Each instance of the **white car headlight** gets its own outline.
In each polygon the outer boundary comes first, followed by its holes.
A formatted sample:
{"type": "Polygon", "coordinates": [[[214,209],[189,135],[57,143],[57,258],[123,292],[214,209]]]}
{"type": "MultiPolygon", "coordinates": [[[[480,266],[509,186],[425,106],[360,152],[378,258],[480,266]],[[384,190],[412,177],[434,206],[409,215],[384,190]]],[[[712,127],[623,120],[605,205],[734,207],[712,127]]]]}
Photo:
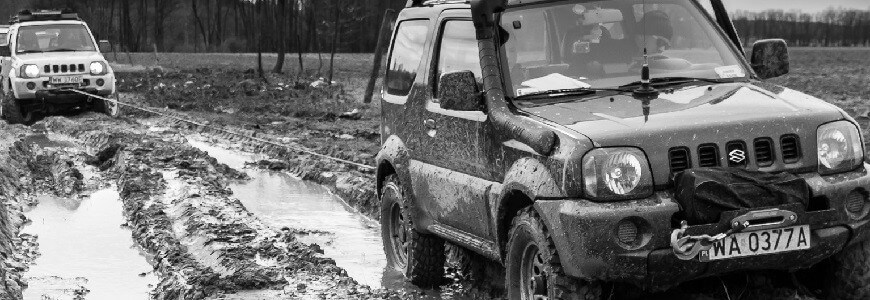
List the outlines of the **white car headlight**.
{"type": "Polygon", "coordinates": [[[584,185],[586,196],[593,200],[615,201],[636,199],[652,195],[653,191],[653,180],[647,156],[640,149],[632,148],[602,148],[590,151],[583,159],[583,171],[584,185]]]}
{"type": "Polygon", "coordinates": [[[40,75],[40,71],[38,66],[34,65],[25,65],[21,67],[21,71],[22,77],[27,78],[36,78],[40,75]]]}
{"type": "Polygon", "coordinates": [[[101,75],[105,74],[106,70],[106,69],[105,65],[101,62],[92,62],[89,67],[90,71],[92,75],[101,75]]]}
{"type": "Polygon", "coordinates": [[[818,130],[817,150],[819,163],[819,174],[826,175],[845,172],[853,170],[858,167],[863,163],[864,157],[863,145],[861,139],[860,132],[856,126],[850,122],[846,121],[840,121],[820,126],[818,130]]]}

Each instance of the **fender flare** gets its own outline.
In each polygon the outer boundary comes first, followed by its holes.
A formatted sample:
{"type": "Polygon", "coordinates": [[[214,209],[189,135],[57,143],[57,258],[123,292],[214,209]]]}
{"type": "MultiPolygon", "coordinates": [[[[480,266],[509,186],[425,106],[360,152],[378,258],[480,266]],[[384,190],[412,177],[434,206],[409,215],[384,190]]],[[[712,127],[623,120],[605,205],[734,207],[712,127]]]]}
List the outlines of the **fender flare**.
{"type": "Polygon", "coordinates": [[[490,207],[493,218],[493,227],[496,233],[496,243],[499,248],[499,254],[504,258],[504,249],[508,239],[507,235],[514,216],[510,214],[523,208],[533,205],[536,200],[543,198],[556,198],[565,197],[565,194],[547,167],[537,159],[529,157],[517,160],[508,171],[499,191],[494,190],[490,200],[494,202],[490,207]]]}

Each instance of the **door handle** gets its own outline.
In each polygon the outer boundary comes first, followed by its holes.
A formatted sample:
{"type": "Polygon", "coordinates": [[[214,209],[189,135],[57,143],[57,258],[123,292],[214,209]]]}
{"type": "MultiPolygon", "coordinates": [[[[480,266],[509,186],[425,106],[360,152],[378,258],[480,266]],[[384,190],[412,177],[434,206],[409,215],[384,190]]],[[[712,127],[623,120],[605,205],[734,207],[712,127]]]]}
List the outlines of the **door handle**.
{"type": "Polygon", "coordinates": [[[435,130],[436,128],[436,124],[435,120],[431,119],[428,119],[424,121],[424,125],[427,129],[431,130],[435,130]]]}

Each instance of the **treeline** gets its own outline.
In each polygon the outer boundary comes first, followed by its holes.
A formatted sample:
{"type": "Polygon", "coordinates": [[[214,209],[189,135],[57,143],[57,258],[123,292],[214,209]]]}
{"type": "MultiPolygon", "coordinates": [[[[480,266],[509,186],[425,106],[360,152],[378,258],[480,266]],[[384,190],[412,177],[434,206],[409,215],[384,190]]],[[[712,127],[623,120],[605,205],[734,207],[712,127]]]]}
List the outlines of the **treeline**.
{"type": "Polygon", "coordinates": [[[796,11],[772,10],[760,12],[754,12],[738,11],[732,14],[735,25],[744,41],[749,44],[759,39],[772,38],[782,38],[788,41],[791,46],[814,46],[835,47],[870,46],[870,10],[840,9],[830,8],[818,13],[812,14],[796,11]]]}
{"type": "Polygon", "coordinates": [[[399,10],[406,4],[405,0],[62,0],[0,0],[4,2],[9,1],[11,5],[0,5],[0,16],[5,18],[22,9],[53,9],[72,8],[88,23],[99,38],[109,40],[126,51],[138,52],[155,50],[163,52],[255,52],[259,50],[273,53],[281,51],[294,52],[330,52],[334,46],[339,52],[370,52],[375,48],[383,14],[388,9],[399,10]]]}
{"type": "MultiPolygon", "coordinates": [[[[0,17],[10,16],[22,8],[73,8],[86,20],[99,38],[112,41],[118,50],[136,52],[150,51],[171,52],[248,52],[287,53],[371,52],[375,49],[382,19],[386,9],[401,10],[408,0],[0,0],[11,5],[0,5],[0,17]]],[[[736,11],[732,15],[736,27],[747,44],[759,39],[776,37],[785,39],[793,46],[870,46],[870,10],[838,9],[832,8],[813,14],[797,11],[773,10],[761,12],[736,11]]]]}

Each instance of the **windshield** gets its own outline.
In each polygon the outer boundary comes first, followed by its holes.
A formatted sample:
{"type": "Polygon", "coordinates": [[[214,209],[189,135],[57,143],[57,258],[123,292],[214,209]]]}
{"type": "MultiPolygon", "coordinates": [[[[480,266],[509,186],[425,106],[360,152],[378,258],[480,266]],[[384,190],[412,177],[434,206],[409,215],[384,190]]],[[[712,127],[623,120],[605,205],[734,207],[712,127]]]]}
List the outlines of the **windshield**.
{"type": "Polygon", "coordinates": [[[18,32],[18,36],[16,52],[20,54],[29,53],[54,52],[79,51],[96,51],[96,48],[86,27],[78,24],[55,24],[51,25],[41,25],[21,27],[18,32]]]}
{"type": "Polygon", "coordinates": [[[720,33],[692,0],[647,0],[644,6],[640,0],[609,0],[605,1],[584,1],[562,2],[523,7],[509,10],[502,15],[501,26],[507,32],[502,51],[508,67],[504,69],[512,87],[510,94],[515,97],[550,90],[586,88],[609,88],[629,84],[640,80],[644,47],[648,52],[652,78],[683,77],[721,80],[745,78],[747,73],[741,61],[720,33]]]}

